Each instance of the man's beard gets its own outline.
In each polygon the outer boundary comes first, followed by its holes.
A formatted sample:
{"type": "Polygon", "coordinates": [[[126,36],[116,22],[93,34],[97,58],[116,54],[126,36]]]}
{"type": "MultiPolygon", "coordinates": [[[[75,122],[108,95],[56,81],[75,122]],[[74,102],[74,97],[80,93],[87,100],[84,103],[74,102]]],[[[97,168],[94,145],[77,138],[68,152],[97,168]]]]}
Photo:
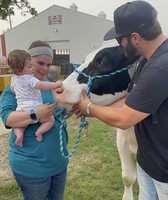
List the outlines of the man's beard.
{"type": "Polygon", "coordinates": [[[125,49],[125,53],[127,58],[131,58],[137,56],[138,54],[137,50],[132,44],[130,39],[128,39],[128,43],[126,48],[125,49]]]}

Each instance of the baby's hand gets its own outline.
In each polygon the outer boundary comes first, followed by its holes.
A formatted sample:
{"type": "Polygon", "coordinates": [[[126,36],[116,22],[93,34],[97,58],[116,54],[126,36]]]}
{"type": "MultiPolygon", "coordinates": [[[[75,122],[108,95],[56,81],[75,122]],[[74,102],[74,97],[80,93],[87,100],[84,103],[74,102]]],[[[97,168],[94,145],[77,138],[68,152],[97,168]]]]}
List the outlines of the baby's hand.
{"type": "Polygon", "coordinates": [[[51,90],[53,91],[53,95],[55,100],[58,101],[60,97],[60,94],[61,96],[64,90],[64,88],[62,87],[59,88],[55,88],[57,89],[51,90]]]}
{"type": "Polygon", "coordinates": [[[57,81],[56,84],[57,84],[57,88],[62,88],[63,84],[62,85],[62,81],[57,81]]]}

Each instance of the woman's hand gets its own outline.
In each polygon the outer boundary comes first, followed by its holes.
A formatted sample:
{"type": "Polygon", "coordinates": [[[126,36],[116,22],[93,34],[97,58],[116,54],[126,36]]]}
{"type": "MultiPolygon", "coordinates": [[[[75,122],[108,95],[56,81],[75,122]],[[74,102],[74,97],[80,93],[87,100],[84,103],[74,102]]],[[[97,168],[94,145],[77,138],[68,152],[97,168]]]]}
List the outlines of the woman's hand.
{"type": "Polygon", "coordinates": [[[51,104],[45,104],[38,106],[34,109],[35,111],[35,113],[38,119],[39,118],[40,119],[47,118],[54,114],[54,109],[55,109],[57,104],[55,103],[51,104]]]}

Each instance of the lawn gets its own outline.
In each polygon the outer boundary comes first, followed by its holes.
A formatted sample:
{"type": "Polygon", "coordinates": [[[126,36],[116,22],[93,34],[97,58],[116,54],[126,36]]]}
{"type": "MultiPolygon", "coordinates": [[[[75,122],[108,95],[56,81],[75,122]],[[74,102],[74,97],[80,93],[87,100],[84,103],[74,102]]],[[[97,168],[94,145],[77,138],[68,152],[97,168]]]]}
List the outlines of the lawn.
{"type": "MultiPolygon", "coordinates": [[[[68,170],[68,176],[67,180],[65,196],[65,200],[121,200],[123,192],[123,186],[121,176],[121,168],[119,156],[117,151],[116,142],[116,134],[115,129],[98,120],[94,118],[88,119],[90,126],[89,124],[88,134],[86,134],[86,130],[83,130],[81,140],[75,153],[71,158],[68,170]]],[[[15,183],[6,183],[0,186],[0,200],[21,200],[22,198],[20,192],[18,188],[15,183]]],[[[79,121],[76,117],[72,117],[68,119],[69,141],[69,150],[72,150],[76,140],[78,131],[79,121]]],[[[136,182],[134,189],[135,200],[137,200],[137,195],[138,191],[136,182]]]]}

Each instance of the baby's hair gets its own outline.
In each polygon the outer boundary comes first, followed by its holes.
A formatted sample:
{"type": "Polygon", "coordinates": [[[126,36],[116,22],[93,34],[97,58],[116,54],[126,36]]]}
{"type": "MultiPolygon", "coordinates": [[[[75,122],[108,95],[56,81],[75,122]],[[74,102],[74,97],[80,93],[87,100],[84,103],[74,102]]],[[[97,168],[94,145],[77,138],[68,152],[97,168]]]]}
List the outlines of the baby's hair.
{"type": "Polygon", "coordinates": [[[31,57],[29,53],[23,50],[16,49],[12,51],[11,51],[8,56],[8,65],[13,72],[17,74],[17,73],[22,71],[24,67],[27,60],[31,60],[31,57]]]}

